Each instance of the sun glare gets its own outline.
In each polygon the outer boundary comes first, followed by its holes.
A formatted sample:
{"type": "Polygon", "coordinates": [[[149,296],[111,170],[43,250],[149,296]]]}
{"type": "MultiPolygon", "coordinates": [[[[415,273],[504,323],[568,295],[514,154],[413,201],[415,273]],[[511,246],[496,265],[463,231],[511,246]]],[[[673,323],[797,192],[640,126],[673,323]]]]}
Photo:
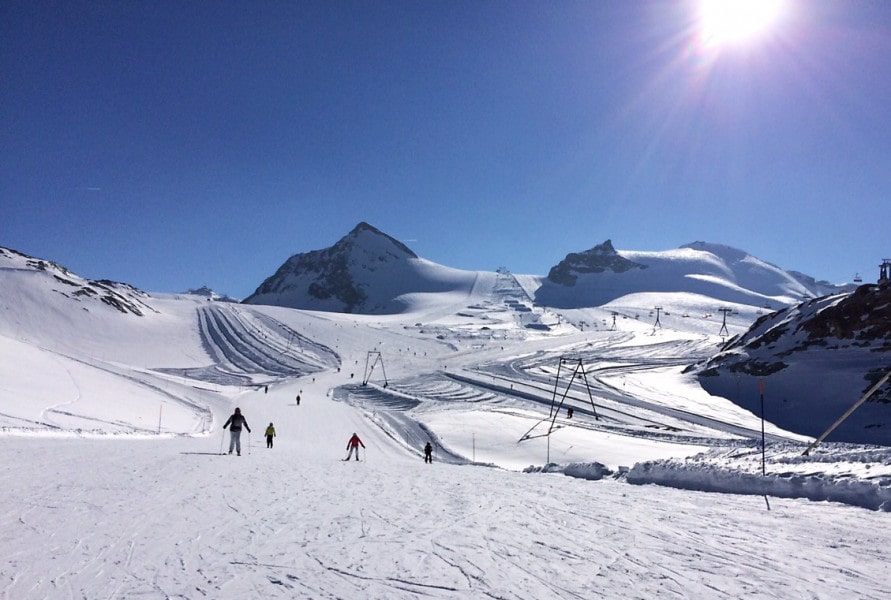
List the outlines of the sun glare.
{"type": "Polygon", "coordinates": [[[701,0],[699,6],[700,31],[703,43],[708,46],[719,46],[742,43],[766,33],[776,22],[781,14],[783,6],[782,0],[701,0]]]}

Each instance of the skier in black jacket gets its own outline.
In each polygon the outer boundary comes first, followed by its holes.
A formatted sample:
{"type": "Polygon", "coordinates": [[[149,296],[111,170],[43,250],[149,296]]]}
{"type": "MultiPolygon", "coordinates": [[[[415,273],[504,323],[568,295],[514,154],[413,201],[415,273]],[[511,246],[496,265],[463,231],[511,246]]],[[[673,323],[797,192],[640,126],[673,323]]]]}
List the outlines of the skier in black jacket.
{"type": "Polygon", "coordinates": [[[228,426],[230,429],[230,439],[229,454],[232,454],[234,448],[237,450],[237,455],[240,456],[241,451],[240,436],[242,427],[246,428],[249,433],[251,430],[247,423],[245,418],[241,413],[240,408],[235,408],[234,412],[227,420],[223,426],[225,430],[228,426]]]}

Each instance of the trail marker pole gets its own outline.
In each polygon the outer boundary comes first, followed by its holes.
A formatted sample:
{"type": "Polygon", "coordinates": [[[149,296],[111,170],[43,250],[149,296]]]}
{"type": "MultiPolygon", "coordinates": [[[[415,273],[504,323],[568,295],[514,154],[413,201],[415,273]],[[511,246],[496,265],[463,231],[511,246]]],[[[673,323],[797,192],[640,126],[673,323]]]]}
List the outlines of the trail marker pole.
{"type": "Polygon", "coordinates": [[[163,404],[162,403],[159,407],[159,418],[158,431],[158,435],[160,435],[161,431],[161,424],[163,408],[163,404]]]}
{"type": "MultiPolygon", "coordinates": [[[[764,385],[763,378],[759,378],[759,386],[761,405],[761,419],[762,437],[761,441],[762,453],[762,476],[766,478],[766,468],[765,445],[765,429],[764,406],[764,385]]],[[[772,510],[771,509],[766,493],[764,497],[768,511],[772,510]]]]}
{"type": "Polygon", "coordinates": [[[765,422],[764,399],[764,383],[763,378],[759,379],[759,384],[761,408],[761,436],[762,458],[762,475],[765,476],[766,474],[765,441],[765,422]]]}

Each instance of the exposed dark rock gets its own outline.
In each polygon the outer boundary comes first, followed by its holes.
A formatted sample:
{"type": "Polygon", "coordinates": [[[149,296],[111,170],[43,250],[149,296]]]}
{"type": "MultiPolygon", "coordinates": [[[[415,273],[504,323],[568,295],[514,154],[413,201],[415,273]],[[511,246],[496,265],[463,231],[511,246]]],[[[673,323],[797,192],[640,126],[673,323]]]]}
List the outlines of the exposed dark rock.
{"type": "Polygon", "coordinates": [[[606,240],[605,242],[586,251],[579,253],[570,253],[559,263],[550,269],[547,279],[552,282],[566,286],[574,286],[580,274],[601,273],[608,270],[620,273],[636,268],[644,269],[647,267],[624,258],[618,254],[612,245],[611,240],[606,240]]]}
{"type": "Polygon", "coordinates": [[[245,299],[244,303],[276,303],[274,296],[286,297],[290,294],[304,294],[310,298],[332,302],[337,310],[350,313],[374,309],[367,305],[368,295],[363,284],[356,280],[357,273],[376,270],[382,266],[401,261],[417,258],[416,254],[402,243],[362,221],[348,234],[330,248],[298,254],[291,257],[270,277],[265,280],[249,298],[245,299]]]}
{"type": "MultiPolygon", "coordinates": [[[[869,285],[859,286],[854,292],[821,297],[763,316],[744,334],[731,339],[717,354],[704,363],[690,367],[688,371],[696,372],[703,387],[711,393],[732,399],[748,410],[762,411],[750,390],[766,381],[770,400],[765,409],[771,421],[784,428],[816,437],[866,393],[891,367],[891,284],[869,285]],[[748,387],[749,393],[740,392],[748,387]]],[[[891,381],[879,389],[834,432],[834,440],[867,443],[891,444],[886,428],[881,426],[889,421],[888,406],[891,402],[891,381]]]]}

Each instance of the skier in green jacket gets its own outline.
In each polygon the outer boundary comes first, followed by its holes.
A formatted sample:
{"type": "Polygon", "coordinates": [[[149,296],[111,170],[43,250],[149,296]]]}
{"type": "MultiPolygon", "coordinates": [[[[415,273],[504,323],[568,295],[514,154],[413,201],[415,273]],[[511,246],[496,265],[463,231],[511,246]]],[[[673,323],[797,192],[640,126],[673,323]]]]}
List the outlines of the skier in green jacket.
{"type": "Polygon", "coordinates": [[[268,427],[267,427],[265,432],[267,445],[267,448],[273,448],[273,439],[276,434],[274,426],[271,421],[268,427]]]}

